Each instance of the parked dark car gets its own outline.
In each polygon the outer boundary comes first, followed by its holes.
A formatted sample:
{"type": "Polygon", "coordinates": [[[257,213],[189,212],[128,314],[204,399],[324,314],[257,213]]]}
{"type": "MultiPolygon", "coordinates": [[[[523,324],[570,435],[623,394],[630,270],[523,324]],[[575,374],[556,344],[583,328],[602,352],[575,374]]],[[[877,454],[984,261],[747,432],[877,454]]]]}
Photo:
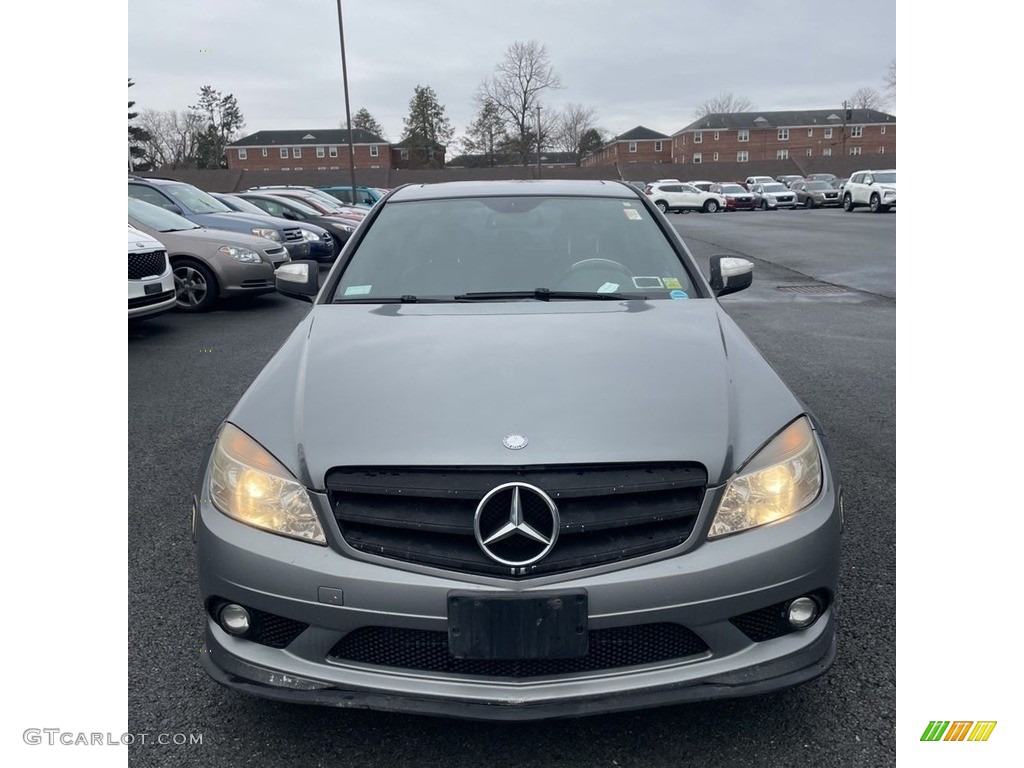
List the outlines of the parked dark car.
{"type": "Polygon", "coordinates": [[[368,213],[367,209],[343,203],[325,191],[311,187],[277,185],[279,186],[264,186],[252,188],[245,192],[269,194],[298,200],[312,207],[322,214],[331,215],[342,215],[352,218],[362,219],[368,213]]]}
{"type": "Polygon", "coordinates": [[[179,310],[201,312],[213,308],[220,298],[244,295],[257,295],[276,291],[274,269],[290,260],[286,249],[278,243],[265,238],[221,229],[208,229],[166,209],[128,196],[128,222],[136,228],[160,240],[165,246],[174,276],[176,306],[179,310]]]}
{"type": "Polygon", "coordinates": [[[793,184],[790,188],[796,195],[796,204],[808,208],[832,206],[837,207],[841,204],[838,190],[833,189],[829,183],[824,181],[801,181],[793,184]]]}
{"type": "MultiPolygon", "coordinates": [[[[326,229],[305,221],[293,222],[285,217],[280,217],[303,229],[303,234],[310,247],[309,258],[321,262],[332,262],[340,249],[333,236],[326,229]]],[[[271,215],[251,202],[233,194],[213,193],[213,196],[233,210],[245,213],[254,213],[260,215],[271,215]]]]}
{"type": "Polygon", "coordinates": [[[739,183],[727,182],[729,183],[716,183],[711,186],[710,191],[718,194],[724,197],[726,201],[724,208],[725,211],[748,210],[754,210],[755,206],[755,197],[739,183]]]}
{"type": "Polygon", "coordinates": [[[831,183],[837,179],[836,175],[829,173],[811,173],[806,178],[807,181],[823,181],[831,183]]]}
{"type": "Polygon", "coordinates": [[[735,323],[718,299],[750,286],[754,264],[738,257],[711,256],[709,281],[671,223],[645,195],[626,183],[590,179],[409,184],[379,203],[322,284],[314,261],[288,263],[277,270],[278,290],[313,305],[211,437],[191,509],[205,637],[199,659],[209,676],[228,688],[281,701],[497,720],[567,717],[782,690],[823,675],[834,660],[843,502],[824,429],[735,323]]]}
{"type": "Polygon", "coordinates": [[[267,193],[246,192],[238,194],[241,198],[248,201],[272,215],[282,217],[300,223],[311,223],[330,231],[335,242],[335,258],[362,220],[336,215],[325,215],[299,199],[267,193]]]}
{"type": "Polygon", "coordinates": [[[286,248],[293,259],[305,259],[309,257],[310,248],[299,227],[291,226],[270,216],[240,213],[231,209],[208,193],[189,184],[169,179],[128,176],[128,195],[178,214],[198,225],[213,229],[223,229],[263,237],[278,242],[286,248]]]}
{"type": "Polygon", "coordinates": [[[344,203],[367,208],[372,208],[378,200],[382,199],[385,193],[370,187],[356,186],[354,196],[352,185],[323,185],[316,188],[329,194],[344,203]]]}
{"type": "Polygon", "coordinates": [[[776,177],[776,181],[777,181],[783,184],[788,188],[792,188],[793,184],[798,181],[803,181],[805,177],[798,175],[781,175],[776,177]]]}

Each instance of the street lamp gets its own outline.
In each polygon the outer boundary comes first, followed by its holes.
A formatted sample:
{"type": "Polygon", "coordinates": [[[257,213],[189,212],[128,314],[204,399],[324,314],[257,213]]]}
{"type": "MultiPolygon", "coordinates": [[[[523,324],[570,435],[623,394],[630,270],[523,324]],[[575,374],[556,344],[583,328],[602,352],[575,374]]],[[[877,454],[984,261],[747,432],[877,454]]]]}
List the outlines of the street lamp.
{"type": "Polygon", "coordinates": [[[356,198],[355,163],[350,106],[345,49],[341,0],[337,0],[339,34],[341,53],[346,119],[348,133],[349,161],[353,202],[356,198]]]}
{"type": "Polygon", "coordinates": [[[537,132],[538,136],[537,145],[537,177],[539,180],[541,173],[541,106],[538,102],[537,108],[537,132]]]}

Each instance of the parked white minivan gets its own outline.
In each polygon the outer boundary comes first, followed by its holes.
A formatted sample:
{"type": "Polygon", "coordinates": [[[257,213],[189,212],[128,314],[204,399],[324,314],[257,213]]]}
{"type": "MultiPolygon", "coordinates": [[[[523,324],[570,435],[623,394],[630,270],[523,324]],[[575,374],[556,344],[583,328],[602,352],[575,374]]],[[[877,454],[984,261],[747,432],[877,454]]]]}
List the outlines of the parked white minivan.
{"type": "Polygon", "coordinates": [[[160,241],[128,225],[128,320],[154,316],[175,308],[175,294],[174,279],[165,248],[160,241]]]}

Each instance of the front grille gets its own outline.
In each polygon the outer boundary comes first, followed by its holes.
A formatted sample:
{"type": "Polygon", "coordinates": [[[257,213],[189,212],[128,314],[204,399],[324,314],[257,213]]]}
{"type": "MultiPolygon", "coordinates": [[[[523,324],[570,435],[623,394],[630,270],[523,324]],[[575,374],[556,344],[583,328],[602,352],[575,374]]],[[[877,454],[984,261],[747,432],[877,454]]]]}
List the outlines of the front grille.
{"type": "Polygon", "coordinates": [[[132,309],[142,307],[158,304],[170,299],[176,295],[174,289],[164,292],[128,299],[128,309],[132,309]]]}
{"type": "Polygon", "coordinates": [[[285,259],[286,255],[286,250],[282,247],[274,247],[265,249],[265,253],[272,263],[285,259]]]}
{"type": "Polygon", "coordinates": [[[671,548],[684,542],[692,532],[703,498],[708,475],[702,465],[691,463],[668,464],[466,468],[338,468],[327,472],[326,481],[334,513],[347,544],[358,550],[398,560],[472,573],[520,578],[560,572],[638,557],[671,548]],[[495,486],[514,481],[528,483],[545,491],[556,503],[560,516],[559,539],[546,558],[529,566],[513,568],[493,561],[484,554],[474,538],[474,514],[481,499],[495,486]]]}
{"type": "Polygon", "coordinates": [[[295,241],[300,241],[304,239],[302,233],[301,229],[297,228],[293,229],[285,229],[284,232],[285,240],[290,242],[295,241]]]}
{"type": "Polygon", "coordinates": [[[614,669],[679,659],[707,652],[708,646],[700,637],[684,626],[670,623],[659,623],[589,631],[589,651],[585,657],[568,659],[492,660],[458,659],[449,654],[447,633],[386,627],[365,627],[350,632],[330,650],[329,655],[332,660],[364,663],[377,666],[488,677],[525,678],[614,669]]]}
{"type": "Polygon", "coordinates": [[[164,273],[167,265],[166,253],[163,249],[149,252],[128,254],[128,279],[135,280],[158,276],[164,273]]]}

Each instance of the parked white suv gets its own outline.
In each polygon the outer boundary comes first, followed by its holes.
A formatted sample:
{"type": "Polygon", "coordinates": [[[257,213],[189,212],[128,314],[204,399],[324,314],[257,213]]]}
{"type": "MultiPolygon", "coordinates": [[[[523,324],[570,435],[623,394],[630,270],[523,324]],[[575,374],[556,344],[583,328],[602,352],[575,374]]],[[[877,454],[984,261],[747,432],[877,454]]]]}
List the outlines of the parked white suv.
{"type": "Polygon", "coordinates": [[[849,212],[860,206],[868,206],[872,212],[885,212],[896,205],[896,169],[888,170],[869,170],[853,173],[843,187],[843,207],[845,211],[849,212]]]}
{"type": "Polygon", "coordinates": [[[644,192],[659,209],[664,213],[671,211],[701,211],[711,213],[724,209],[726,202],[725,196],[701,190],[691,184],[676,182],[655,182],[648,185],[644,192]]]}
{"type": "Polygon", "coordinates": [[[129,225],[128,230],[128,320],[153,316],[174,309],[176,301],[174,278],[164,245],[157,240],[129,225]]]}

